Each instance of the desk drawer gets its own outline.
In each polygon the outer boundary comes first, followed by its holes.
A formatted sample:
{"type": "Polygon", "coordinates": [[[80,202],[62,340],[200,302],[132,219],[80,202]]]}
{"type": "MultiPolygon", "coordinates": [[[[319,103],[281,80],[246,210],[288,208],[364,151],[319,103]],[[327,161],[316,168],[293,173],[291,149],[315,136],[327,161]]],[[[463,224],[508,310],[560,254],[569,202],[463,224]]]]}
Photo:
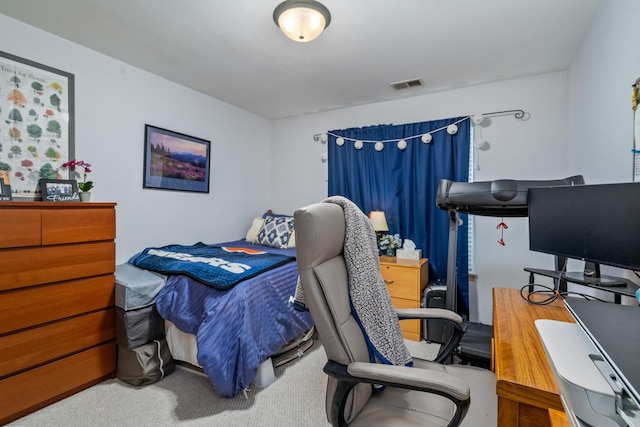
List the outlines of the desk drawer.
{"type": "Polygon", "coordinates": [[[115,309],[111,308],[106,310],[95,312],[16,333],[0,337],[0,377],[24,370],[83,350],[115,339],[115,309]]]}

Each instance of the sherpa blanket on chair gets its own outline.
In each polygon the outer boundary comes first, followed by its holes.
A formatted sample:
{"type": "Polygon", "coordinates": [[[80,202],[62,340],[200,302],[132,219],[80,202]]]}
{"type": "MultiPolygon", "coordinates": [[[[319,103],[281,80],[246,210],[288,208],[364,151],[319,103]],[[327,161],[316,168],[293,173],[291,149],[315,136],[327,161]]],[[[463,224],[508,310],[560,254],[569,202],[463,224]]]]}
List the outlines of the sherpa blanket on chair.
{"type": "MultiPolygon", "coordinates": [[[[378,361],[386,364],[412,366],[412,359],[403,339],[397,314],[381,274],[380,269],[377,243],[374,229],[368,217],[349,199],[339,196],[331,196],[322,202],[336,204],[342,207],[345,215],[346,229],[343,252],[349,277],[349,289],[351,310],[365,336],[372,362],[378,361]]],[[[295,300],[304,301],[304,297],[301,286],[297,286],[295,300]]]]}

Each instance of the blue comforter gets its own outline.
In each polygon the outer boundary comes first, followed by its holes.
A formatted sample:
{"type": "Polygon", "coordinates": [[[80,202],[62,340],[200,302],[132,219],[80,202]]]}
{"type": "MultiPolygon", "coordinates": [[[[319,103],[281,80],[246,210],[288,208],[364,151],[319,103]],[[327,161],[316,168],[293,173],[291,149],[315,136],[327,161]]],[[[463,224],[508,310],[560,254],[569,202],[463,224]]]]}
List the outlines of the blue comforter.
{"type": "MultiPolygon", "coordinates": [[[[243,281],[230,290],[220,290],[206,286],[184,275],[171,275],[156,299],[156,306],[161,316],[175,324],[181,331],[195,335],[198,347],[197,359],[218,394],[224,397],[232,397],[251,384],[261,363],[280,350],[284,345],[311,327],[313,323],[308,312],[299,312],[287,301],[294,293],[297,280],[297,266],[295,262],[290,262],[243,281]]],[[[226,246],[252,247],[282,254],[287,253],[295,257],[295,249],[284,250],[249,244],[244,240],[219,244],[226,246]]]]}

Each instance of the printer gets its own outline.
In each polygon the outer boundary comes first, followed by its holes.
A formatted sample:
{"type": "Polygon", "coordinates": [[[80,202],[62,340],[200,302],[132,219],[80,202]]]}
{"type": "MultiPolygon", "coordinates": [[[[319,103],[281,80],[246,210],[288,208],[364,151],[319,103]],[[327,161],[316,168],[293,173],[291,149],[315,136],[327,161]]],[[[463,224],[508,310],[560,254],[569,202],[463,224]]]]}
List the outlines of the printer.
{"type": "Polygon", "coordinates": [[[612,427],[625,426],[640,427],[640,321],[640,307],[609,303],[576,298],[567,298],[565,304],[577,323],[540,319],[535,323],[558,388],[564,409],[573,427],[612,427]]]}

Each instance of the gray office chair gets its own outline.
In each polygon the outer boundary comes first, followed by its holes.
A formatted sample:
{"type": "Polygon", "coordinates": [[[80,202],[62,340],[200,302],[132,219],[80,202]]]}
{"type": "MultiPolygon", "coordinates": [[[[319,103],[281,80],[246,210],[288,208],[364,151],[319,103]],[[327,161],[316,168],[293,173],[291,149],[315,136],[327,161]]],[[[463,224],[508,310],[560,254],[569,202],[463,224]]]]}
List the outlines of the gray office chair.
{"type": "MultiPolygon", "coordinates": [[[[319,203],[296,210],[295,215],[297,261],[304,298],[328,358],[323,371],[329,375],[325,402],[328,421],[334,426],[400,426],[404,425],[427,426],[497,426],[497,400],[495,392],[495,377],[491,371],[471,366],[447,365],[413,358],[414,367],[371,363],[365,337],[351,310],[348,285],[349,277],[343,253],[346,226],[344,210],[340,205],[332,203],[319,203]],[[373,385],[384,385],[382,392],[374,391],[373,385]]],[[[425,314],[431,309],[412,309],[404,313],[425,314]]]]}

